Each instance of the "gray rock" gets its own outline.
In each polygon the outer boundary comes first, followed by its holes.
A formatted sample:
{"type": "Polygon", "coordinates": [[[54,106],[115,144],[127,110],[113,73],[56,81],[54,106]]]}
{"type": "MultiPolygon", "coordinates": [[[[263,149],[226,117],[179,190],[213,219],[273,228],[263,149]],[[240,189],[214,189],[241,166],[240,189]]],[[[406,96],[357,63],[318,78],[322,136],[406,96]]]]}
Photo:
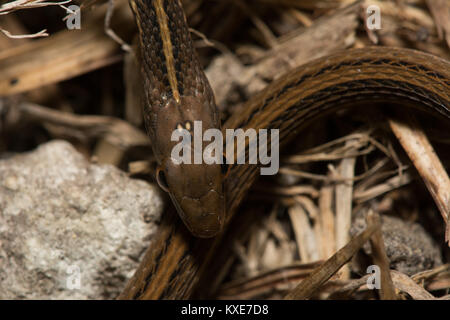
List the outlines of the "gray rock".
{"type": "MultiPolygon", "coordinates": [[[[381,215],[382,228],[382,232],[386,253],[390,262],[390,268],[401,272],[405,274],[410,275],[436,267],[442,264],[441,253],[437,245],[423,227],[417,223],[408,222],[394,216],[381,215]]],[[[365,215],[363,211],[359,211],[354,220],[350,232],[354,236],[366,228],[365,215]]],[[[367,254],[371,254],[371,247],[367,242],[363,248],[367,254]]]]}
{"type": "Polygon", "coordinates": [[[68,143],[63,141],[54,141],[43,145],[32,152],[0,161],[0,299],[96,299],[115,298],[132,275],[155,230],[163,208],[163,203],[158,188],[143,181],[130,179],[125,173],[112,166],[91,164],[68,143]]]}

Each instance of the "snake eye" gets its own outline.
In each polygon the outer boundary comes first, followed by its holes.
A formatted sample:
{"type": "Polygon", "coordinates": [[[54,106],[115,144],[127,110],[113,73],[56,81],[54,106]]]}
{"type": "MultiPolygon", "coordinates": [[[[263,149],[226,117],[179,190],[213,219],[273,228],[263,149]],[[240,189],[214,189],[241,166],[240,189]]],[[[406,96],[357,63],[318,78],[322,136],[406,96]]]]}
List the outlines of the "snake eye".
{"type": "Polygon", "coordinates": [[[167,183],[164,171],[161,167],[158,167],[157,170],[156,175],[156,179],[158,184],[165,192],[169,192],[169,188],[167,183]]]}
{"type": "Polygon", "coordinates": [[[184,128],[190,132],[191,132],[192,128],[193,130],[193,126],[191,122],[192,121],[187,120],[184,125],[184,128]]]}

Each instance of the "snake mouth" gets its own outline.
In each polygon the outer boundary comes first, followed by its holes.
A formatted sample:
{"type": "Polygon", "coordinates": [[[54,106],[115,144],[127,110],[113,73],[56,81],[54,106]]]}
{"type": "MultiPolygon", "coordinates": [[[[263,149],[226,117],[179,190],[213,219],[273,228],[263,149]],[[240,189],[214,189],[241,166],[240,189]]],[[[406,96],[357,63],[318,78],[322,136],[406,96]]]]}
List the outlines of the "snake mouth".
{"type": "Polygon", "coordinates": [[[204,195],[198,198],[192,198],[188,196],[183,196],[179,202],[172,194],[171,196],[179,215],[186,226],[194,236],[202,238],[210,238],[216,236],[222,230],[224,213],[225,212],[223,196],[214,190],[210,190],[204,195]]]}
{"type": "Polygon", "coordinates": [[[190,230],[190,232],[194,234],[196,237],[201,238],[205,238],[205,239],[214,237],[218,235],[220,233],[221,229],[203,229],[199,230],[190,230]]]}

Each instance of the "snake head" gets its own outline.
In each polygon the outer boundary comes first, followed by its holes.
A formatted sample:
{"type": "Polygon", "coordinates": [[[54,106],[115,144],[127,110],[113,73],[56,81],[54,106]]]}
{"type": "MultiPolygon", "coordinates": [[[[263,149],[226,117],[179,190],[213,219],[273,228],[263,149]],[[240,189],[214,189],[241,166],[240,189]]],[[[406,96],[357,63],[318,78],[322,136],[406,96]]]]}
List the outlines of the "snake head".
{"type": "Polygon", "coordinates": [[[191,164],[178,164],[168,159],[157,171],[157,181],[162,189],[168,192],[176,208],[179,215],[190,232],[197,237],[206,238],[212,237],[218,234],[222,229],[224,223],[225,211],[225,205],[223,193],[221,165],[191,164]]]}
{"type": "MultiPolygon", "coordinates": [[[[194,136],[200,133],[202,137],[207,129],[214,129],[219,132],[220,123],[208,113],[203,112],[204,108],[198,101],[189,97],[183,97],[180,103],[170,102],[163,108],[159,109],[158,118],[163,121],[156,122],[152,142],[159,166],[156,175],[156,180],[162,189],[168,192],[182,220],[192,234],[198,237],[207,238],[217,235],[222,229],[225,218],[225,206],[223,184],[223,165],[218,161],[208,164],[204,161],[203,151],[200,155],[202,159],[200,164],[195,163],[194,149],[195,143],[194,136]],[[177,140],[172,138],[176,131],[182,132],[191,140],[186,154],[191,154],[190,161],[181,161],[176,157],[181,153],[175,153],[174,149],[181,144],[181,139],[177,140]],[[201,128],[196,127],[201,124],[201,128]]],[[[200,138],[201,151],[206,150],[207,146],[211,143],[200,138]]],[[[221,138],[220,144],[224,143],[221,138]]]]}

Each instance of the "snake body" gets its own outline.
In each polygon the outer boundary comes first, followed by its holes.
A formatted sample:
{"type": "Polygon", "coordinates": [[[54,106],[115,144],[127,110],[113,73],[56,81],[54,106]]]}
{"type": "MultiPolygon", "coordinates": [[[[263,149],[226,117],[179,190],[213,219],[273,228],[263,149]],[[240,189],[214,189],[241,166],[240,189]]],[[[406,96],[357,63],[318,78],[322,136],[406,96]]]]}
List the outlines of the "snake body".
{"type": "MultiPolygon", "coordinates": [[[[315,60],[290,72],[271,84],[264,90],[247,102],[242,113],[233,115],[225,124],[224,128],[280,128],[280,146],[286,145],[293,137],[297,136],[301,129],[320,117],[347,107],[363,109],[374,105],[397,106],[404,108],[414,108],[431,114],[444,120],[450,121],[450,62],[419,51],[401,48],[379,47],[347,50],[315,60]]],[[[229,176],[226,181],[227,189],[228,204],[233,206],[241,201],[257,173],[255,165],[243,166],[233,165],[229,176]]]]}

